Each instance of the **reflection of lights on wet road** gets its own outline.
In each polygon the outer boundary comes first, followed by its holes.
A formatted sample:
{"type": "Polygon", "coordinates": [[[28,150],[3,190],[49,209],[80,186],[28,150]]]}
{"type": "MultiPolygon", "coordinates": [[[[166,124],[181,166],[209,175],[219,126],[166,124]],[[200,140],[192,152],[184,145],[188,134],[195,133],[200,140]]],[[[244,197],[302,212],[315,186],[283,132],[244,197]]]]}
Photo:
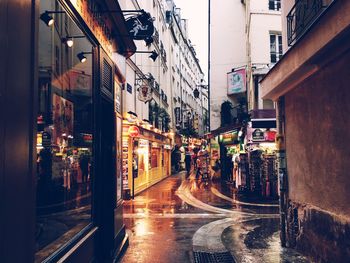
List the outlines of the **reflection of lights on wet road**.
{"type": "Polygon", "coordinates": [[[150,231],[149,232],[150,225],[148,220],[146,219],[140,219],[142,220],[137,220],[134,230],[135,230],[135,235],[137,236],[141,236],[152,235],[155,233],[150,231]]]}

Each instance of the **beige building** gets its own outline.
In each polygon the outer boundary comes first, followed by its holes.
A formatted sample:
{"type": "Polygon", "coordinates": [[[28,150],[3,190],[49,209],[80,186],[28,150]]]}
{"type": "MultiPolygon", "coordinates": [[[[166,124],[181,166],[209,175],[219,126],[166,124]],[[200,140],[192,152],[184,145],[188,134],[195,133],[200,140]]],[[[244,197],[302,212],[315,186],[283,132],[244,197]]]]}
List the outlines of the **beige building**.
{"type": "Polygon", "coordinates": [[[200,133],[199,120],[202,120],[203,111],[201,107],[201,100],[194,98],[193,91],[201,80],[203,76],[195,51],[188,38],[187,29],[188,20],[180,19],[180,9],[175,7],[174,1],[158,0],[147,1],[126,0],[119,1],[123,10],[135,10],[135,12],[125,12],[126,21],[131,17],[137,15],[137,10],[148,12],[153,19],[154,33],[152,37],[146,41],[140,40],[135,40],[137,49],[136,54],[126,60],[125,76],[126,76],[122,94],[123,136],[123,172],[124,194],[133,196],[163,179],[171,174],[171,151],[175,142],[174,136],[185,123],[197,126],[197,132],[200,133]],[[147,91],[151,94],[145,102],[143,98],[147,91]]]}
{"type": "MultiPolygon", "coordinates": [[[[248,104],[248,110],[265,109],[274,109],[274,104],[269,100],[262,100],[260,92],[259,81],[278,60],[282,54],[281,20],[280,13],[280,1],[258,0],[248,0],[236,1],[222,0],[219,5],[215,2],[211,0],[210,13],[210,84],[211,94],[210,98],[211,108],[211,130],[215,130],[221,126],[220,118],[221,104],[225,101],[230,101],[234,107],[238,105],[239,97],[247,98],[248,104]],[[228,95],[228,84],[227,73],[236,71],[241,69],[246,79],[245,89],[233,94],[228,95]]],[[[232,115],[236,116],[235,111],[232,115]]]]}
{"type": "Polygon", "coordinates": [[[350,52],[350,1],[328,0],[299,1],[285,0],[282,5],[283,34],[285,55],[281,59],[261,82],[263,99],[273,99],[278,104],[279,124],[278,122],[281,161],[279,168],[281,191],[281,233],[282,243],[290,247],[295,247],[313,258],[313,262],[349,262],[350,224],[349,190],[350,186],[349,173],[350,144],[347,138],[350,128],[349,116],[350,112],[349,66],[350,52]]]}

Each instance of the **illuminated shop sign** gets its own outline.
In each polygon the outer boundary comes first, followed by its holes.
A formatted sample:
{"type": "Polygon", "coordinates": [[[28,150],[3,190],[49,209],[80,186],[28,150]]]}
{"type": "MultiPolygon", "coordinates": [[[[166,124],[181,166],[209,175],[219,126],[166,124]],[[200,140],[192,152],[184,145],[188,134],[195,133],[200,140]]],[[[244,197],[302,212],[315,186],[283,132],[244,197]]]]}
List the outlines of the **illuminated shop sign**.
{"type": "Polygon", "coordinates": [[[220,142],[224,144],[233,144],[238,143],[238,133],[239,132],[235,131],[233,132],[222,134],[219,136],[219,142],[220,142]]]}
{"type": "Polygon", "coordinates": [[[140,131],[138,127],[136,126],[130,126],[128,130],[128,133],[130,137],[138,137],[140,133],[140,131]]]}

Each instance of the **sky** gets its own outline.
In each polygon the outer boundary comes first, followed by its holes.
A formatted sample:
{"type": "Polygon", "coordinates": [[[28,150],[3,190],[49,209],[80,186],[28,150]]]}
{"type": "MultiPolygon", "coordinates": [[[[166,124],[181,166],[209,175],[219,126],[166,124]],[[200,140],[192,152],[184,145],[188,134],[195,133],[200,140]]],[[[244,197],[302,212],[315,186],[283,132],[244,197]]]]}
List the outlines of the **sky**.
{"type": "Polygon", "coordinates": [[[205,75],[205,79],[207,80],[208,62],[208,0],[174,0],[176,7],[181,8],[181,19],[188,19],[188,36],[195,48],[197,56],[200,61],[201,68],[205,75]]]}

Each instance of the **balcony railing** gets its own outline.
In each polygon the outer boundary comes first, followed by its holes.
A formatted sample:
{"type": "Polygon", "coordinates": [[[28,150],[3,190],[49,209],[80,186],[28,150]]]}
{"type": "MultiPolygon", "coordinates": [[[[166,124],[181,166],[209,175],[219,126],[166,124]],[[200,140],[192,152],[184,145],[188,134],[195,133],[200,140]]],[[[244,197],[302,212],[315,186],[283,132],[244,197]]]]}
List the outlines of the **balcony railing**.
{"type": "Polygon", "coordinates": [[[313,23],[321,14],[327,6],[324,2],[330,2],[325,0],[296,0],[295,4],[292,8],[287,16],[287,29],[288,45],[290,46],[294,44],[310,27],[313,23]]]}

